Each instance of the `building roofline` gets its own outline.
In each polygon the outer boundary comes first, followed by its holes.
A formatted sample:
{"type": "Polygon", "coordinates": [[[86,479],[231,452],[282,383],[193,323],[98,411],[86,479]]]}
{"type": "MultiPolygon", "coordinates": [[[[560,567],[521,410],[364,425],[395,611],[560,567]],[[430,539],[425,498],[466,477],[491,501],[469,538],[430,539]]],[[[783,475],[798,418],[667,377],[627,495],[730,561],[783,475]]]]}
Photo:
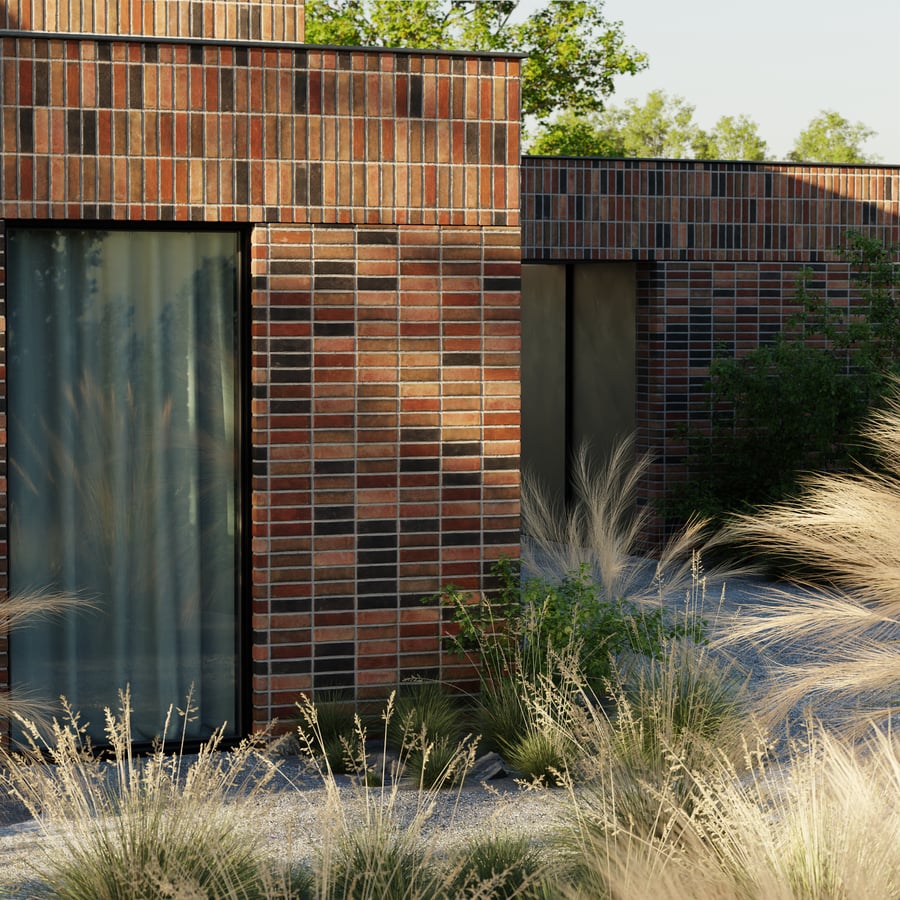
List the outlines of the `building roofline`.
{"type": "Polygon", "coordinates": [[[523,153],[520,160],[581,162],[600,165],[613,162],[621,162],[631,165],[637,165],[642,163],[671,164],[690,166],[707,165],[718,167],[726,165],[739,166],[782,168],[786,167],[823,168],[900,169],[900,163],[871,162],[859,163],[836,163],[811,161],[765,160],[709,159],[653,157],[583,156],[523,153]]]}
{"type": "Polygon", "coordinates": [[[193,37],[157,36],[108,33],[40,31],[21,29],[0,29],[0,37],[7,37],[31,39],[74,40],[88,40],[160,44],[207,45],[231,47],[349,52],[382,53],[409,55],[425,55],[499,59],[521,59],[527,57],[525,53],[506,51],[474,51],[441,49],[368,46],[324,45],[284,41],[193,37]]]}

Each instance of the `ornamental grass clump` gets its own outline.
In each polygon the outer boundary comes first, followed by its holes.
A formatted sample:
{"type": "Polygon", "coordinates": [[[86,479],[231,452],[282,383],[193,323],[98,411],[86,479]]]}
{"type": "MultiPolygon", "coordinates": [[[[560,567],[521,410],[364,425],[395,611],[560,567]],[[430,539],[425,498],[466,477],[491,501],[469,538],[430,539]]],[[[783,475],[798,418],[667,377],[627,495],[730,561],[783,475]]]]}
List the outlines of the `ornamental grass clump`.
{"type": "Polygon", "coordinates": [[[184,722],[179,750],[170,754],[163,749],[172,716],[171,708],[161,738],[153,752],[143,758],[134,752],[131,731],[131,697],[124,691],[117,714],[107,709],[105,731],[109,747],[106,754],[96,754],[77,713],[66,706],[66,720],[54,722],[46,739],[37,724],[20,717],[26,745],[22,751],[3,754],[2,782],[12,796],[21,802],[41,825],[47,839],[37,872],[48,896],[100,900],[128,897],[137,900],[163,897],[222,898],[272,898],[292,896],[292,875],[287,871],[273,871],[261,854],[259,839],[246,829],[245,801],[258,800],[275,768],[259,751],[261,736],[246,740],[230,752],[221,752],[221,729],[191,758],[184,753],[184,733],[193,711],[190,696],[181,716],[184,722]]]}
{"type": "Polygon", "coordinates": [[[503,831],[498,833],[479,835],[467,842],[453,853],[449,861],[448,870],[452,875],[445,895],[448,899],[462,897],[482,897],[494,900],[510,900],[515,897],[524,900],[542,900],[553,896],[553,887],[548,877],[549,869],[544,853],[534,845],[526,834],[503,831]]]}
{"type": "Polygon", "coordinates": [[[411,681],[403,684],[397,693],[392,716],[386,726],[386,737],[389,746],[404,758],[404,770],[408,778],[421,787],[451,786],[465,778],[466,770],[460,764],[466,757],[465,747],[473,744],[471,736],[465,734],[463,711],[455,698],[449,694],[440,683],[429,681],[411,681]]]}
{"type": "Polygon", "coordinates": [[[558,582],[568,576],[585,572],[596,586],[601,602],[612,603],[626,599],[634,604],[657,606],[661,595],[678,597],[690,587],[692,556],[705,539],[706,521],[692,518],[665,543],[653,564],[649,565],[641,552],[643,538],[652,513],[652,507],[638,504],[638,487],[648,472],[652,459],[650,454],[636,455],[634,437],[619,441],[602,464],[595,462],[588,444],[581,445],[573,460],[571,473],[573,501],[564,509],[559,499],[551,496],[541,483],[527,473],[523,477],[521,504],[522,526],[522,567],[524,575],[558,582]]]}
{"type": "Polygon", "coordinates": [[[586,805],[579,794],[573,794],[573,826],[563,837],[559,852],[567,854],[577,887],[569,897],[605,896],[633,900],[662,896],[671,900],[820,900],[855,900],[860,897],[896,898],[900,875],[900,813],[896,801],[900,787],[900,757],[896,743],[887,731],[873,730],[862,746],[854,746],[811,723],[805,738],[791,742],[789,760],[777,766],[768,761],[765,746],[748,746],[746,767],[712,759],[690,773],[694,798],[690,811],[676,805],[664,785],[653,794],[661,827],[648,833],[643,823],[633,824],[617,813],[614,802],[586,805]]]}
{"type": "MultiPolygon", "coordinates": [[[[88,601],[75,595],[55,592],[30,592],[4,596],[0,601],[0,634],[5,634],[21,626],[45,617],[59,614],[71,609],[90,609],[93,605],[88,601]]],[[[40,724],[44,723],[45,716],[41,704],[26,694],[0,690],[0,721],[18,716],[25,717],[40,724]]]]}
{"type": "Polygon", "coordinates": [[[483,735],[487,746],[498,751],[523,774],[551,781],[550,769],[566,766],[572,748],[561,736],[565,731],[564,722],[578,686],[584,686],[593,703],[606,702],[617,658],[660,657],[671,640],[702,640],[706,625],[702,618],[677,616],[658,599],[654,607],[624,601],[604,602],[600,590],[585,570],[554,583],[540,579],[521,580],[516,562],[502,559],[493,568],[498,584],[497,593],[476,599],[448,587],[443,600],[452,608],[451,629],[446,642],[456,653],[469,656],[480,665],[481,685],[475,704],[474,730],[483,735]],[[567,702],[556,702],[566,694],[567,702]]]}
{"type": "Polygon", "coordinates": [[[750,713],[746,683],[730,661],[712,652],[707,645],[684,638],[668,642],[662,658],[636,657],[621,662],[617,676],[608,687],[614,703],[607,707],[596,705],[590,692],[583,692],[581,702],[572,707],[570,743],[580,749],[576,765],[570,768],[570,783],[578,785],[577,820],[580,832],[595,833],[606,841],[616,836],[666,845],[680,841],[698,798],[695,773],[743,758],[746,735],[756,736],[750,713]]]}
{"type": "Polygon", "coordinates": [[[331,771],[335,774],[350,774],[357,755],[353,747],[356,737],[356,711],[354,705],[339,692],[323,692],[316,695],[313,703],[310,708],[314,711],[320,742],[316,749],[323,754],[331,771]]]}
{"type": "Polygon", "coordinates": [[[727,643],[749,641],[794,655],[793,663],[779,667],[767,705],[776,721],[800,704],[811,704],[816,713],[834,719],[834,709],[840,709],[850,730],[864,731],[872,720],[887,720],[898,710],[900,675],[900,382],[896,382],[887,408],[872,415],[865,433],[881,463],[880,471],[862,470],[849,475],[822,474],[806,478],[804,492],[796,498],[732,520],[730,536],[758,550],[780,557],[787,563],[794,581],[811,589],[805,592],[777,593],[749,614],[745,612],[733,624],[727,643]]]}
{"type": "Polygon", "coordinates": [[[430,745],[426,739],[423,747],[405,742],[398,756],[389,752],[389,735],[396,714],[393,694],[382,714],[383,736],[379,754],[369,753],[367,729],[357,716],[353,768],[357,775],[345,788],[339,784],[321,752],[322,740],[314,705],[305,697],[298,703],[303,721],[298,728],[301,745],[314,760],[326,794],[323,839],[314,866],[317,896],[331,900],[372,900],[447,896],[446,889],[452,878],[435,842],[425,837],[426,826],[434,816],[444,787],[457,786],[456,805],[463,780],[458,774],[468,771],[474,760],[474,742],[463,742],[432,784],[426,785],[421,773],[406,778],[410,756],[420,749],[428,757],[430,745]],[[342,790],[349,790],[355,802],[352,815],[342,801],[342,790]]]}

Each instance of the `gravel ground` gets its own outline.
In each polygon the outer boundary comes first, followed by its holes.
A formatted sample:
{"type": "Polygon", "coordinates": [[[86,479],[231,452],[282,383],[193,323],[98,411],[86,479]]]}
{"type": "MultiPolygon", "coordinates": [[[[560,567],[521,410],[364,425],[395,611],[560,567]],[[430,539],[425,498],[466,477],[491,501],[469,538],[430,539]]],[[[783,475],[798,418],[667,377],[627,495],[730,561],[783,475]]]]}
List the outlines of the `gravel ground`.
{"type": "MultiPolygon", "coordinates": [[[[460,790],[440,792],[422,833],[424,844],[437,853],[485,832],[527,832],[538,841],[557,832],[564,817],[565,797],[563,790],[524,789],[509,775],[480,783],[468,784],[460,790]]],[[[294,759],[283,761],[280,775],[259,799],[248,800],[245,818],[254,836],[261,837],[263,851],[279,862],[310,863],[321,845],[322,835],[334,821],[335,813],[320,780],[294,759]]],[[[22,900],[36,896],[37,872],[47,853],[59,852],[60,832],[55,825],[48,834],[21,809],[10,803],[0,804],[0,858],[0,897],[22,900]]],[[[365,816],[365,801],[361,789],[345,776],[336,776],[341,803],[348,822],[365,816]]],[[[406,825],[414,819],[418,806],[418,791],[401,786],[393,806],[398,821],[406,825]]],[[[376,798],[381,789],[373,788],[371,796],[376,798]]]]}
{"type": "MultiPolygon", "coordinates": [[[[510,775],[466,786],[459,792],[447,792],[439,798],[424,834],[439,847],[465,841],[467,837],[490,830],[526,831],[537,839],[555,833],[565,817],[565,793],[558,790],[524,790],[510,775]]],[[[278,859],[307,862],[314,856],[323,832],[334,815],[320,780],[304,770],[294,757],[283,762],[283,775],[267,790],[263,801],[256,802],[246,816],[256,834],[264,834],[264,848],[278,859]]],[[[30,819],[24,809],[0,798],[0,897],[27,898],[35,896],[34,868],[46,850],[53,852],[59,838],[44,833],[40,824],[30,819]]],[[[741,610],[763,606],[775,585],[763,578],[743,577],[725,582],[724,601],[719,608],[722,584],[711,579],[707,585],[707,610],[721,619],[741,610]]],[[[765,659],[751,648],[743,650],[738,659],[756,691],[764,688],[771,664],[797,662],[803,654],[765,659]]],[[[363,800],[349,778],[337,777],[344,814],[351,820],[361,814],[363,800]]],[[[416,812],[417,792],[402,788],[395,809],[409,820],[416,812]]]]}

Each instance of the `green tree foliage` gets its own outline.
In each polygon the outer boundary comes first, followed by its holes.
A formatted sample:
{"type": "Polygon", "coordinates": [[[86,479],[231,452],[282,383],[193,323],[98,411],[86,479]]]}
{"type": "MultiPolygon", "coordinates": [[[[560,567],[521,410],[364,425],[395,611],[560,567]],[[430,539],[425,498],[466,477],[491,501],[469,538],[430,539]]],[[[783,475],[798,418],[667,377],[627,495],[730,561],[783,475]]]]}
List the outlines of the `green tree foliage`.
{"type": "Polygon", "coordinates": [[[754,161],[763,161],[769,158],[767,142],[759,136],[757,123],[744,114],[736,116],[724,116],[719,119],[708,136],[708,143],[704,150],[704,155],[697,158],[708,159],[754,161]]]}
{"type": "Polygon", "coordinates": [[[860,122],[852,123],[835,111],[823,110],[818,116],[814,117],[797,138],[792,149],[788,154],[788,159],[796,162],[849,163],[864,163],[877,161],[876,157],[866,154],[862,148],[863,144],[877,133],[860,122]]]}
{"type": "Polygon", "coordinates": [[[838,308],[812,288],[814,273],[806,269],[798,280],[796,302],[801,310],[774,340],[739,358],[723,354],[714,359],[709,370],[711,432],[690,434],[692,476],[673,496],[669,511],[681,518],[698,511],[713,516],[781,499],[797,492],[804,471],[845,471],[855,455],[865,457],[865,448],[856,436],[872,407],[881,404],[889,389],[892,374],[900,373],[900,311],[898,250],[861,233],[851,232],[841,253],[849,265],[861,302],[850,309],[838,308]]]}
{"type": "Polygon", "coordinates": [[[634,100],[627,100],[623,108],[611,108],[605,114],[621,136],[626,156],[653,158],[675,158],[694,157],[703,145],[705,135],[693,119],[694,107],[678,96],[669,96],[663,91],[652,91],[643,105],[634,100]]]}
{"type": "Polygon", "coordinates": [[[591,156],[610,157],[622,157],[627,155],[622,136],[614,126],[602,123],[596,115],[582,115],[566,110],[556,115],[553,120],[543,125],[528,147],[528,153],[534,155],[587,157],[591,156]]]}
{"type": "Polygon", "coordinates": [[[643,104],[632,98],[619,107],[609,106],[601,112],[580,115],[570,110],[559,113],[552,121],[542,124],[528,150],[530,154],[617,157],[761,160],[766,158],[767,146],[758,133],[756,123],[746,116],[726,116],[719,119],[712,131],[706,132],[694,120],[695,107],[679,96],[671,96],[663,91],[651,91],[643,104]]]}
{"type": "Polygon", "coordinates": [[[521,0],[306,0],[306,40],[312,44],[363,46],[409,47],[429,49],[515,52],[524,54],[522,77],[522,113],[545,120],[554,110],[569,109],[579,114],[601,109],[605,98],[612,93],[616,76],[636,73],[646,67],[646,57],[625,43],[622,23],[608,21],[603,14],[603,0],[552,0],[520,21],[514,19],[521,0]]]}

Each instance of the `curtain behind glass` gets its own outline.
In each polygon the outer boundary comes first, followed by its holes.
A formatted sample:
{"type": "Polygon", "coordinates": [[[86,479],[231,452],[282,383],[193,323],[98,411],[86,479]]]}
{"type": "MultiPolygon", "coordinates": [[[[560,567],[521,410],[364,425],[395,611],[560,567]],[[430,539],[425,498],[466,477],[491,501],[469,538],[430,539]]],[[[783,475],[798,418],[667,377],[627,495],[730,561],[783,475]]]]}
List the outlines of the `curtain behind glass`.
{"type": "Polygon", "coordinates": [[[236,335],[237,235],[218,233],[13,229],[8,240],[8,352],[10,588],[13,592],[45,588],[78,593],[96,606],[21,629],[11,640],[12,682],[47,699],[49,710],[61,694],[91,723],[90,734],[102,738],[103,706],[117,707],[117,690],[131,686],[136,739],[151,739],[159,733],[169,704],[181,707],[192,684],[198,713],[190,728],[191,737],[205,736],[227,720],[233,733],[236,719],[237,584],[236,335]]]}

